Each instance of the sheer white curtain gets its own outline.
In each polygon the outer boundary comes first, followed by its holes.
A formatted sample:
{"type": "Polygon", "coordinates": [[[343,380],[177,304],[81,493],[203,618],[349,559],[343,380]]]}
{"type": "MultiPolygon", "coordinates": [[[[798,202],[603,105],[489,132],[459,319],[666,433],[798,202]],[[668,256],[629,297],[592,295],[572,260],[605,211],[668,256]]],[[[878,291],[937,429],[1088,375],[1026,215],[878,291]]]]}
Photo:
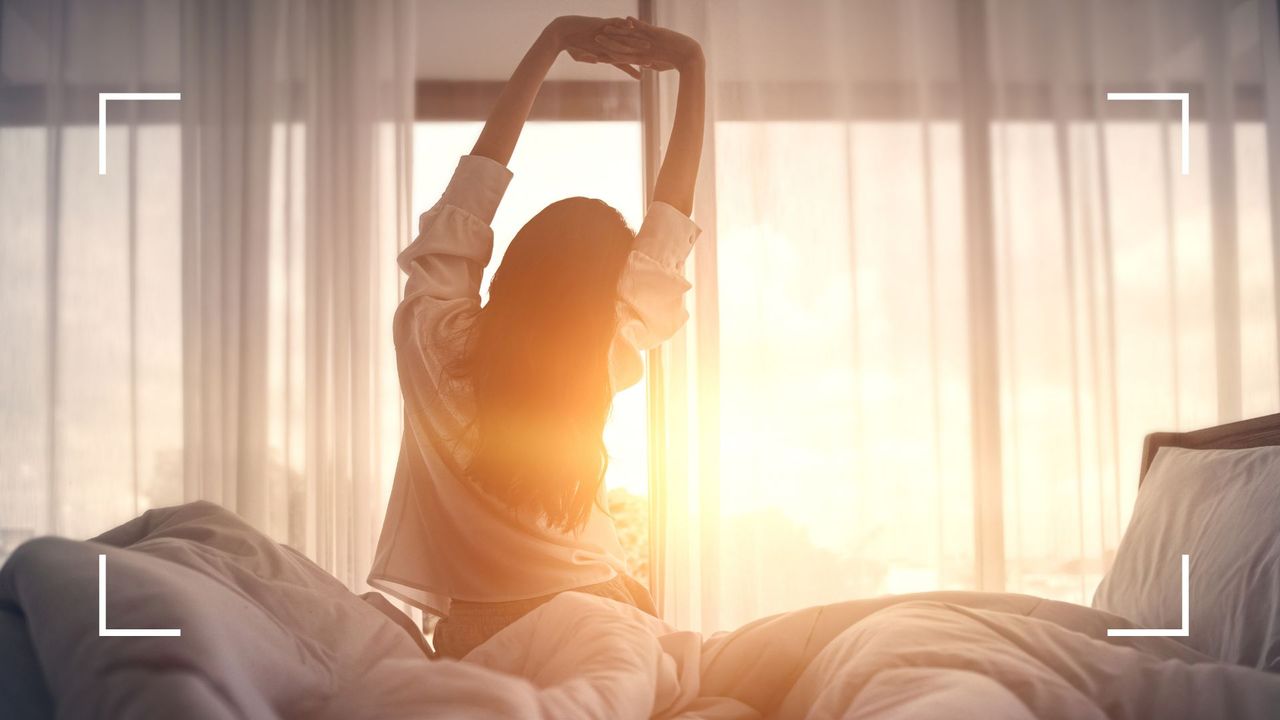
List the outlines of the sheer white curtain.
{"type": "MultiPolygon", "coordinates": [[[[1119,540],[1135,497],[1140,446],[1145,432],[1207,425],[1280,410],[1274,216],[1277,133],[1274,55],[1278,27],[1273,4],[1249,2],[724,2],[657,2],[656,17],[703,40],[710,74],[709,139],[695,214],[707,232],[695,251],[690,327],[663,351],[657,432],[663,443],[655,485],[660,593],[665,615],[679,626],[718,629],[793,607],[884,593],[967,588],[1020,591],[1087,603],[1119,540]],[[1108,91],[1190,92],[1190,175],[1181,176],[1178,103],[1106,101],[1108,91]]],[[[674,85],[666,78],[659,98],[669,123],[674,85]]]]}
{"type": "Polygon", "coordinates": [[[0,361],[0,541],[7,549],[31,534],[91,535],[153,506],[204,498],[219,502],[308,555],[353,587],[361,586],[377,534],[401,423],[388,322],[398,294],[394,254],[411,234],[410,175],[414,63],[412,9],[407,2],[139,2],[5,2],[0,32],[0,325],[6,338],[0,361]],[[109,102],[106,176],[97,175],[97,94],[111,91],[182,92],[180,102],[109,102]]]}

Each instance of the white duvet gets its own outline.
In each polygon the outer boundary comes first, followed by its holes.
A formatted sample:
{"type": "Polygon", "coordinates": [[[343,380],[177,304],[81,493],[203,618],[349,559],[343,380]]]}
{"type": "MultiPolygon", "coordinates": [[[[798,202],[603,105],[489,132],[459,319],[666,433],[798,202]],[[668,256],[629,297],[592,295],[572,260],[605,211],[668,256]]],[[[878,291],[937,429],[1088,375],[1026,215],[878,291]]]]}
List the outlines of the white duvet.
{"type": "MultiPolygon", "coordinates": [[[[576,593],[564,594],[508,627],[461,662],[428,660],[405,630],[301,556],[268,540],[228,512],[205,502],[149,512],[89,543],[48,537],[27,543],[0,570],[0,608],[21,619],[31,642],[0,647],[0,669],[17,678],[34,661],[62,718],[399,718],[450,717],[553,718],[745,718],[768,717],[927,718],[1280,718],[1280,675],[1215,663],[1172,640],[1160,638],[1105,639],[1105,630],[1125,621],[1087,608],[1022,596],[951,593],[856,601],[780,615],[710,639],[678,631],[625,605],[576,593]],[[110,627],[181,628],[180,638],[97,636],[97,554],[108,555],[107,616],[110,627]]],[[[0,682],[0,697],[18,692],[0,682]]]]}

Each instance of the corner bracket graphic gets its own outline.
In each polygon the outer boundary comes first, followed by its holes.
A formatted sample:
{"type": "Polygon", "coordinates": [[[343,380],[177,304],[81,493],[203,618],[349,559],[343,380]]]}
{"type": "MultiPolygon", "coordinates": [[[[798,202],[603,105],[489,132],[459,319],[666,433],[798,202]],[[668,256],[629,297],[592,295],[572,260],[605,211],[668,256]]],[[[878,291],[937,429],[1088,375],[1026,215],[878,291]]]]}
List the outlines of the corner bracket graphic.
{"type": "Polygon", "coordinates": [[[1189,633],[1189,554],[1181,554],[1181,628],[1163,629],[1124,628],[1106,630],[1108,637],[1187,637],[1189,633]]]}
{"type": "Polygon", "coordinates": [[[1181,175],[1189,175],[1189,93],[1163,92],[1107,92],[1107,100],[1176,100],[1181,102],[1181,175]]]}
{"type": "Polygon", "coordinates": [[[176,637],[181,635],[181,629],[116,629],[108,628],[106,624],[106,554],[98,554],[99,579],[98,598],[98,637],[176,637]]]}

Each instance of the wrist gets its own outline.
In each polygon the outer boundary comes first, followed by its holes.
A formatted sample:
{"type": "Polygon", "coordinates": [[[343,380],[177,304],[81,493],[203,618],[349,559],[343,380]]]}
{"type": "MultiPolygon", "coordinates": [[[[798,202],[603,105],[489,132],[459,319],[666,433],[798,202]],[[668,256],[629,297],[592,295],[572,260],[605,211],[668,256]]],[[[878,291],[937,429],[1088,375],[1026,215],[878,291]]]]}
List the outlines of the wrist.
{"type": "Polygon", "coordinates": [[[564,49],[565,45],[564,40],[564,35],[557,21],[554,21],[545,27],[537,39],[534,44],[548,50],[553,51],[557,54],[564,49]]]}
{"type": "Polygon", "coordinates": [[[700,45],[694,45],[676,64],[677,71],[681,73],[690,72],[695,72],[700,73],[705,71],[705,58],[702,49],[700,45]]]}

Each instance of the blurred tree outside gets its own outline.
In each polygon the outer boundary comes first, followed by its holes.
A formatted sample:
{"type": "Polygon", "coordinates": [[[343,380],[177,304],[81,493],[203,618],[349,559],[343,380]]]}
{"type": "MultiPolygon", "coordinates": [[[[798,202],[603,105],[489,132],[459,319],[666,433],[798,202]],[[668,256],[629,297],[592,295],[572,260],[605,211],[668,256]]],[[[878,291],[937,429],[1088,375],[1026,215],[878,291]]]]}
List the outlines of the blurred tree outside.
{"type": "Polygon", "coordinates": [[[634,578],[646,587],[650,587],[649,574],[649,503],[647,497],[633,494],[621,487],[610,490],[607,496],[608,504],[608,512],[612,516],[630,573],[634,578]]]}

